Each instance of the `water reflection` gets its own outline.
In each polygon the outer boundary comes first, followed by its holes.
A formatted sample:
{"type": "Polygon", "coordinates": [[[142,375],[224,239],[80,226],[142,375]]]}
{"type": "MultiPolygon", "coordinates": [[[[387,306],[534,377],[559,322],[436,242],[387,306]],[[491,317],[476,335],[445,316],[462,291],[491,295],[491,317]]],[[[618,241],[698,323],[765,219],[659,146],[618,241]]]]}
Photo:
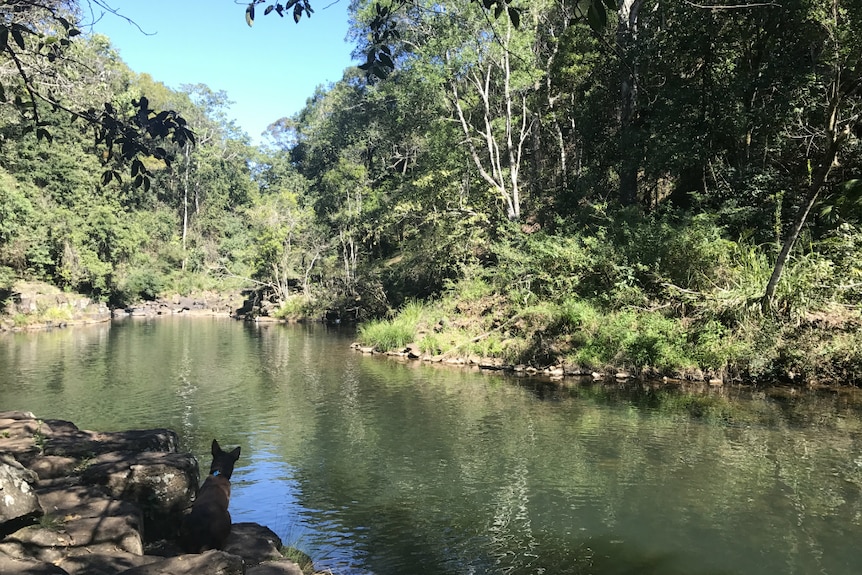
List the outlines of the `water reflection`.
{"type": "Polygon", "coordinates": [[[176,318],[0,338],[0,407],[31,410],[43,417],[70,419],[90,429],[168,426],[181,432],[183,445],[207,462],[210,439],[244,447],[234,477],[232,511],[235,521],[255,521],[271,527],[287,542],[310,552],[319,567],[346,574],[609,574],[613,573],[686,574],[858,573],[862,565],[855,545],[862,535],[862,423],[853,394],[801,394],[780,390],[753,393],[735,388],[709,389],[696,396],[680,395],[661,386],[597,385],[587,382],[555,383],[404,364],[349,352],[350,334],[317,326],[260,326],[226,321],[176,318]]]}

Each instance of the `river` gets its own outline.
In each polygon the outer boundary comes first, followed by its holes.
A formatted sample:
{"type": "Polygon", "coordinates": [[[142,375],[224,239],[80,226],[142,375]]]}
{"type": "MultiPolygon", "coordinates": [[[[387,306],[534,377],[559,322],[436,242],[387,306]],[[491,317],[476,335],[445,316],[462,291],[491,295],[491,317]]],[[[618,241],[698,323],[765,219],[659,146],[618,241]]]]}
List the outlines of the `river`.
{"type": "Polygon", "coordinates": [[[589,382],[558,383],[400,362],[350,351],[351,332],[318,325],[253,325],[222,319],[176,317],[126,321],[72,329],[0,336],[0,410],[28,410],[40,417],[71,420],[81,428],[104,431],[161,427],[176,429],[183,445],[206,467],[212,437],[226,447],[243,447],[234,475],[231,508],[234,521],[254,521],[271,527],[287,543],[310,553],[317,567],[342,575],[626,574],[751,575],[797,574],[858,575],[862,570],[862,413],[854,393],[771,393],[726,387],[696,397],[645,385],[608,386],[589,382]]]}

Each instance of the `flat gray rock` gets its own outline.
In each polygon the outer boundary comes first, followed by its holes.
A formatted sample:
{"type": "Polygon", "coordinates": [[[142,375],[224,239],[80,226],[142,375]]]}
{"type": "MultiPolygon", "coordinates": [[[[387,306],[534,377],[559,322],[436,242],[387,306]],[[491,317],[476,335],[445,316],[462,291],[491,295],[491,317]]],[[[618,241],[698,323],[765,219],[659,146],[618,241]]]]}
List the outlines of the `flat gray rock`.
{"type": "Polygon", "coordinates": [[[231,527],[231,532],[224,549],[228,553],[241,556],[248,565],[255,565],[263,562],[284,558],[280,551],[282,542],[278,535],[270,529],[255,523],[234,523],[231,527]]]}
{"type": "Polygon", "coordinates": [[[145,565],[122,571],[122,575],[241,575],[245,574],[245,568],[241,557],[223,552],[214,550],[199,554],[187,554],[161,560],[145,565]]]}
{"type": "Polygon", "coordinates": [[[0,554],[0,572],[4,575],[70,575],[67,571],[50,563],[41,562],[33,559],[15,558],[0,554]]]}
{"type": "Polygon", "coordinates": [[[246,570],[246,575],[305,575],[301,568],[295,563],[287,559],[263,563],[257,566],[251,567],[246,570]]]}

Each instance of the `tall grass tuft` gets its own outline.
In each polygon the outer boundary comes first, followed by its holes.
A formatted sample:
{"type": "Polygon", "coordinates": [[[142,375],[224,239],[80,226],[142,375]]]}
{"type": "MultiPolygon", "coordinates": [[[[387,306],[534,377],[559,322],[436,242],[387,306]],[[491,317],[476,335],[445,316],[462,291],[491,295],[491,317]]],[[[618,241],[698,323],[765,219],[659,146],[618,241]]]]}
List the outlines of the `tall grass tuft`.
{"type": "Polygon", "coordinates": [[[365,345],[372,346],[381,351],[388,351],[402,349],[416,339],[417,329],[427,314],[427,310],[421,302],[415,301],[408,301],[399,312],[390,319],[371,320],[360,325],[358,331],[359,342],[365,345]]]}
{"type": "Polygon", "coordinates": [[[415,338],[415,330],[410,326],[402,322],[395,320],[371,320],[359,326],[358,335],[359,341],[364,345],[371,346],[381,351],[388,351],[403,348],[415,338]]]}

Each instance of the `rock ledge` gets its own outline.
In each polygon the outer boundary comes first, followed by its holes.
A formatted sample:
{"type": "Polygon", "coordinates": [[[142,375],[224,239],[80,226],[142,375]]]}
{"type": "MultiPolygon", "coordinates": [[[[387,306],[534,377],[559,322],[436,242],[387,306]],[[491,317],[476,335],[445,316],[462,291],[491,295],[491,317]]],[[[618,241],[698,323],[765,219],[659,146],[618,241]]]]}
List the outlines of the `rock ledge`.
{"type": "Polygon", "coordinates": [[[199,464],[191,454],[177,452],[178,438],[172,430],[159,429],[104,433],[81,430],[69,421],[41,420],[28,412],[0,412],[0,547],[0,573],[7,575],[178,575],[215,572],[224,575],[301,574],[313,572],[310,565],[304,570],[281,554],[282,542],[272,530],[254,523],[234,523],[226,550],[183,555],[175,542],[182,515],[192,502],[199,483],[199,464]]]}

